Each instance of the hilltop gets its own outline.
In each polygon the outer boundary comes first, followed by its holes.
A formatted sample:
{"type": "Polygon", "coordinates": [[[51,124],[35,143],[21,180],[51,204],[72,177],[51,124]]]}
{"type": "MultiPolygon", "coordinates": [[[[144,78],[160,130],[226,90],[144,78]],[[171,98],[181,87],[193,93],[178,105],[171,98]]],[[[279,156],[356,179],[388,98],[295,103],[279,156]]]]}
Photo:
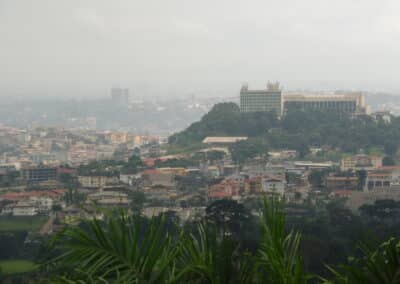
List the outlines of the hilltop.
{"type": "Polygon", "coordinates": [[[368,116],[349,117],[343,114],[317,111],[310,111],[292,110],[280,119],[273,113],[264,112],[242,113],[236,103],[221,103],[215,105],[206,115],[183,131],[170,136],[169,143],[176,146],[186,147],[201,142],[206,136],[249,136],[249,143],[255,140],[262,141],[265,146],[272,149],[296,149],[302,154],[307,154],[309,147],[325,147],[343,152],[357,153],[362,150],[367,152],[378,149],[384,150],[389,155],[394,155],[399,145],[400,137],[400,118],[393,116],[390,123],[368,116]]]}

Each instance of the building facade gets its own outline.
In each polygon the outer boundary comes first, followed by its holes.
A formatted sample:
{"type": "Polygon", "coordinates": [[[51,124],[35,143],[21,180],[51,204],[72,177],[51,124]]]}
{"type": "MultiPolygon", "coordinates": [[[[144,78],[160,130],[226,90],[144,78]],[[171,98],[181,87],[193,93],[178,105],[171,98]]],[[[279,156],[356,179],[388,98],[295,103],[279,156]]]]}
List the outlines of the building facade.
{"type": "Polygon", "coordinates": [[[109,184],[115,184],[119,182],[119,180],[118,176],[93,176],[89,175],[87,176],[78,176],[78,181],[84,189],[85,188],[100,188],[105,186],[109,184]]]}
{"type": "Polygon", "coordinates": [[[361,114],[367,114],[367,108],[365,104],[365,99],[361,92],[347,92],[349,93],[319,94],[285,94],[283,97],[283,112],[286,112],[295,109],[306,111],[308,110],[312,110],[329,111],[338,113],[361,114]]]}
{"type": "Polygon", "coordinates": [[[241,112],[275,112],[280,117],[282,110],[282,92],[279,86],[279,82],[274,83],[267,83],[267,89],[263,90],[249,90],[247,85],[242,86],[240,93],[240,108],[241,112]]]}
{"type": "Polygon", "coordinates": [[[367,174],[364,186],[364,191],[370,191],[388,189],[395,188],[399,188],[400,184],[400,166],[384,166],[377,169],[373,170],[367,172],[367,174]]]}
{"type": "Polygon", "coordinates": [[[37,167],[25,168],[23,171],[23,175],[25,179],[28,183],[37,183],[52,180],[56,180],[57,176],[57,169],[54,167],[46,167],[41,166],[37,167]]]}
{"type": "Polygon", "coordinates": [[[346,171],[350,170],[354,171],[363,170],[370,170],[382,167],[382,161],[383,157],[382,156],[372,155],[369,156],[364,154],[358,154],[360,155],[356,155],[343,158],[340,162],[340,167],[341,171],[346,171]]]}

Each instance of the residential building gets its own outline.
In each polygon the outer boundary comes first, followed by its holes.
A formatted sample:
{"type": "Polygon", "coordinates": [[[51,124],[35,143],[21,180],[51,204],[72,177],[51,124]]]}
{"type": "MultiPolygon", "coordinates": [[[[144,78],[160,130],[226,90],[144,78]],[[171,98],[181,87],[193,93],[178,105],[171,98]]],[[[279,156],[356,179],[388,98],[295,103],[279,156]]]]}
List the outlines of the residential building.
{"type": "Polygon", "coordinates": [[[162,172],[157,169],[149,169],[142,172],[142,176],[145,180],[149,182],[151,186],[171,187],[175,186],[175,174],[169,172],[165,173],[162,172]]]}
{"type": "Polygon", "coordinates": [[[355,171],[362,170],[370,170],[382,167],[382,161],[383,157],[381,156],[373,155],[369,156],[364,154],[358,154],[360,155],[356,155],[348,157],[342,159],[340,163],[340,167],[341,171],[346,171],[351,170],[355,171]]]}
{"type": "Polygon", "coordinates": [[[331,191],[342,190],[357,190],[359,185],[359,181],[358,177],[354,176],[328,176],[325,181],[327,189],[331,191]]]}
{"type": "Polygon", "coordinates": [[[276,151],[268,152],[268,155],[270,159],[275,160],[282,160],[295,159],[297,156],[297,151],[295,150],[283,150],[281,151],[276,151]]]}
{"type": "Polygon", "coordinates": [[[279,85],[279,82],[272,83],[268,82],[267,89],[263,90],[249,90],[247,85],[243,85],[240,91],[240,112],[273,112],[280,117],[282,110],[282,92],[279,85]]]}
{"type": "Polygon", "coordinates": [[[367,172],[366,180],[364,186],[364,191],[382,190],[383,189],[398,188],[400,184],[400,166],[384,166],[377,169],[373,170],[367,172]]]}
{"type": "Polygon", "coordinates": [[[55,167],[51,167],[40,166],[36,167],[32,167],[23,169],[22,174],[23,172],[23,176],[28,183],[37,183],[52,180],[56,180],[57,176],[57,168],[55,167]]]}
{"type": "Polygon", "coordinates": [[[93,202],[101,206],[128,206],[130,202],[127,194],[121,192],[105,191],[102,191],[98,192],[92,193],[88,195],[86,203],[91,203],[93,202]]]}
{"type": "Polygon", "coordinates": [[[10,204],[5,207],[2,212],[2,214],[10,214],[14,216],[34,216],[38,214],[38,208],[29,202],[21,201],[15,204],[10,204]]]}
{"type": "Polygon", "coordinates": [[[224,179],[224,180],[217,184],[210,186],[207,191],[207,197],[209,200],[224,199],[231,199],[239,196],[239,192],[240,186],[239,182],[233,179],[224,179]]]}
{"type": "Polygon", "coordinates": [[[266,176],[268,177],[264,177],[262,181],[262,190],[263,192],[274,193],[278,194],[283,195],[285,191],[285,181],[286,180],[271,176],[266,176]]]}
{"type": "Polygon", "coordinates": [[[78,176],[78,181],[81,185],[82,187],[87,188],[101,188],[109,184],[114,184],[119,182],[119,177],[117,176],[113,176],[93,175],[89,175],[85,176],[78,176]]]}

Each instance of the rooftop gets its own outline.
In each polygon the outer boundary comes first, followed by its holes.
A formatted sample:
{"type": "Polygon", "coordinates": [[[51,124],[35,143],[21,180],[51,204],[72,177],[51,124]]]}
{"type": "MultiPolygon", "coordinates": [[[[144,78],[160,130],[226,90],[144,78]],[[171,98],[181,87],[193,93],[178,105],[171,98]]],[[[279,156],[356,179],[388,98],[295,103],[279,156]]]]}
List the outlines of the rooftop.
{"type": "Polygon", "coordinates": [[[202,142],[207,144],[210,143],[235,143],[241,141],[247,140],[249,138],[247,137],[230,137],[224,136],[218,137],[208,136],[210,137],[206,137],[202,142]]]}

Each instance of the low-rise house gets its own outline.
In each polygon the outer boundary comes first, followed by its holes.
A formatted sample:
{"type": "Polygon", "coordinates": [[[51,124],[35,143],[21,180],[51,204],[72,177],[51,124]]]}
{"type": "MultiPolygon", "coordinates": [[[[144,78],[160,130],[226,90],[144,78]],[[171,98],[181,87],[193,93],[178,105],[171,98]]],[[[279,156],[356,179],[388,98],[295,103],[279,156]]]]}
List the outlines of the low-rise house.
{"type": "Polygon", "coordinates": [[[101,188],[107,185],[111,184],[115,184],[119,182],[119,177],[117,176],[94,175],[93,175],[86,175],[82,176],[78,176],[78,181],[81,185],[82,187],[87,188],[93,188],[91,189],[101,188]]]}
{"type": "Polygon", "coordinates": [[[207,174],[212,177],[215,178],[220,176],[220,171],[219,167],[215,166],[208,166],[206,170],[207,174]]]}
{"type": "Polygon", "coordinates": [[[400,166],[384,166],[367,172],[366,178],[364,186],[364,191],[371,191],[376,190],[389,189],[393,187],[398,187],[400,184],[400,166]]]}
{"type": "Polygon", "coordinates": [[[151,186],[156,186],[171,187],[175,186],[175,174],[171,173],[164,173],[160,171],[157,169],[150,169],[142,172],[142,177],[149,182],[151,186]]]}
{"type": "Polygon", "coordinates": [[[162,168],[157,168],[159,172],[160,171],[162,173],[177,175],[181,175],[182,176],[186,174],[185,168],[183,167],[164,167],[162,168]]]}
{"type": "Polygon", "coordinates": [[[210,186],[207,191],[207,195],[208,199],[212,200],[228,198],[227,199],[239,198],[240,185],[239,182],[233,179],[224,179],[224,180],[217,184],[210,186]]]}
{"type": "Polygon", "coordinates": [[[120,174],[120,181],[125,184],[132,186],[134,184],[139,180],[140,180],[141,176],[140,174],[120,174]]]}
{"type": "Polygon", "coordinates": [[[325,181],[327,189],[331,191],[344,190],[357,190],[359,185],[359,181],[358,177],[354,176],[328,176],[325,181]]]}
{"type": "Polygon", "coordinates": [[[210,136],[203,139],[202,143],[216,146],[220,146],[229,145],[240,141],[244,141],[248,139],[248,137],[230,137],[226,136],[220,137],[214,137],[210,136]]]}
{"type": "Polygon", "coordinates": [[[285,191],[285,181],[286,180],[271,176],[267,176],[262,179],[262,188],[263,192],[273,193],[277,193],[278,194],[283,195],[285,191]]]}
{"type": "Polygon", "coordinates": [[[52,210],[53,205],[55,204],[52,198],[51,198],[43,196],[36,197],[38,196],[32,196],[34,197],[30,197],[29,202],[31,204],[37,208],[38,213],[46,213],[52,210]]]}
{"type": "Polygon", "coordinates": [[[295,150],[283,150],[281,151],[272,151],[268,152],[268,155],[270,159],[275,160],[280,160],[295,159],[297,156],[297,151],[295,150]]]}
{"type": "Polygon", "coordinates": [[[34,216],[38,214],[39,212],[38,208],[36,206],[29,202],[24,201],[20,201],[20,202],[9,204],[4,207],[2,211],[2,215],[24,216],[34,216]]]}
{"type": "Polygon", "coordinates": [[[33,191],[13,192],[9,192],[4,194],[0,196],[0,200],[7,200],[15,202],[26,200],[29,200],[30,198],[37,197],[35,198],[44,197],[49,198],[53,200],[54,201],[61,201],[61,200],[64,195],[66,191],[67,190],[61,189],[55,189],[53,190],[47,190],[33,191]]]}
{"type": "Polygon", "coordinates": [[[120,206],[125,207],[129,205],[130,203],[129,199],[127,194],[119,192],[107,191],[102,191],[100,192],[92,193],[87,196],[87,200],[86,203],[91,203],[93,202],[99,205],[104,206],[120,206]]]}
{"type": "Polygon", "coordinates": [[[13,206],[13,216],[34,216],[38,214],[39,213],[39,209],[35,206],[28,202],[18,202],[17,204],[13,206]]]}

